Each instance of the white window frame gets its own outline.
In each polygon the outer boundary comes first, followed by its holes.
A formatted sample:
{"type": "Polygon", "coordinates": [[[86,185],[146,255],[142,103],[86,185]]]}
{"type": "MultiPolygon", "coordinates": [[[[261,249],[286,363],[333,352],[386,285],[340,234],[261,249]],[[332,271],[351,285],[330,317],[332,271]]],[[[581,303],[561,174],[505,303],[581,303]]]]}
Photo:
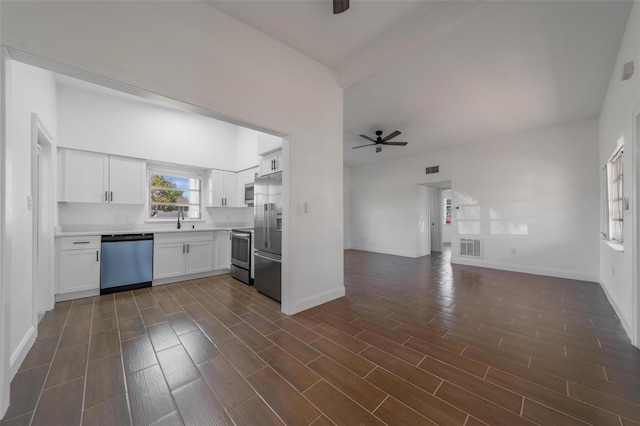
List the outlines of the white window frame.
{"type": "Polygon", "coordinates": [[[624,154],[623,145],[619,145],[616,149],[604,167],[604,187],[605,195],[604,200],[605,204],[603,237],[604,235],[605,240],[620,244],[623,244],[624,225],[624,213],[627,207],[624,195],[624,154]]]}
{"type": "MultiPolygon", "coordinates": [[[[147,178],[147,190],[148,188],[147,201],[148,205],[147,212],[147,220],[155,222],[166,221],[173,221],[177,218],[169,217],[160,217],[160,218],[152,216],[151,197],[152,188],[151,183],[152,176],[158,175],[195,180],[199,182],[196,189],[189,188],[189,192],[196,192],[198,201],[197,203],[189,203],[188,206],[197,206],[197,215],[194,214],[194,210],[189,209],[184,216],[184,218],[180,216],[181,219],[187,220],[197,221],[202,219],[202,213],[203,205],[202,201],[203,193],[203,175],[187,169],[183,170],[168,169],[162,168],[149,168],[147,178]]],[[[180,206],[177,202],[176,206],[180,206]]]]}

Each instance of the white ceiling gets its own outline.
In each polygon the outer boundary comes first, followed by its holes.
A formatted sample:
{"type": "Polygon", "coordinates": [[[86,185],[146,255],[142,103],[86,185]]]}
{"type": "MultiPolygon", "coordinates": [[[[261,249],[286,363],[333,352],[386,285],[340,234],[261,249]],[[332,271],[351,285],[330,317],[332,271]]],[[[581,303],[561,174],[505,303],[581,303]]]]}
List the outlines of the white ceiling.
{"type": "Polygon", "coordinates": [[[340,15],[333,15],[330,1],[290,1],[261,0],[207,1],[209,4],[312,58],[336,71],[339,84],[344,88],[344,163],[350,166],[415,154],[518,132],[594,117],[599,113],[632,4],[628,1],[453,1],[351,0],[351,9],[340,15]],[[372,136],[379,129],[388,133],[397,129],[404,134],[394,140],[409,141],[408,147],[386,147],[378,154],[373,147],[350,149],[367,142],[357,136],[362,133],[372,136]]]}

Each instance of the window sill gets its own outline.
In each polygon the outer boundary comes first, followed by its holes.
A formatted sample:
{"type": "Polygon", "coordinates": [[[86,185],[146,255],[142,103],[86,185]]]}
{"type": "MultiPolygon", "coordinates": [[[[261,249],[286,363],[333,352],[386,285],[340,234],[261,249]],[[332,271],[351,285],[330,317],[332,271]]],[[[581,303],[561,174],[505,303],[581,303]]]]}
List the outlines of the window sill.
{"type": "Polygon", "coordinates": [[[608,246],[615,251],[622,253],[624,252],[624,248],[623,244],[615,241],[610,241],[602,240],[602,244],[603,243],[608,246]]]}

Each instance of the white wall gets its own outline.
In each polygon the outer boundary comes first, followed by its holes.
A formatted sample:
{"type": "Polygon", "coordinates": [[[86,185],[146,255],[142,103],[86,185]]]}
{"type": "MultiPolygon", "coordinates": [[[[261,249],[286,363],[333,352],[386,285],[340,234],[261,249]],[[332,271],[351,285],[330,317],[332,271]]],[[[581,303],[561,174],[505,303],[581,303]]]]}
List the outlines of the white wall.
{"type": "Polygon", "coordinates": [[[352,243],[354,248],[410,256],[422,255],[415,245],[421,214],[416,207],[416,185],[448,180],[452,183],[454,211],[452,262],[466,262],[458,256],[456,244],[458,233],[468,228],[456,215],[458,205],[467,213],[477,207],[466,208],[462,205],[477,205],[479,234],[473,235],[484,239],[484,260],[467,263],[496,268],[598,281],[598,181],[598,122],[593,119],[506,137],[493,141],[480,142],[418,156],[377,163],[352,169],[352,243]],[[424,175],[425,165],[440,165],[440,174],[424,175]]]}
{"type": "Polygon", "coordinates": [[[236,171],[236,125],[187,112],[162,107],[127,96],[114,96],[61,85],[58,91],[59,146],[63,147],[186,165],[203,168],[213,168],[232,171],[236,171]]]}
{"type": "Polygon", "coordinates": [[[3,243],[4,257],[4,285],[9,287],[10,306],[9,349],[12,374],[16,371],[31,345],[36,333],[37,318],[33,304],[32,267],[32,211],[28,209],[27,197],[31,192],[31,169],[32,113],[36,113],[55,141],[57,128],[56,113],[56,88],[52,73],[10,60],[7,75],[7,130],[5,166],[5,231],[3,243]]]}
{"type": "Polygon", "coordinates": [[[259,165],[259,158],[257,154],[258,150],[258,135],[261,133],[251,129],[246,128],[239,126],[236,127],[235,146],[236,151],[235,154],[235,171],[239,171],[254,167],[259,165]]]}
{"type": "Polygon", "coordinates": [[[351,186],[351,168],[344,166],[343,169],[343,197],[344,213],[343,224],[344,228],[343,247],[346,250],[352,248],[351,239],[351,231],[350,233],[351,225],[351,194],[350,190],[351,186]]]}
{"type": "Polygon", "coordinates": [[[339,192],[342,187],[342,91],[336,83],[334,73],[303,55],[201,2],[141,2],[14,2],[3,4],[2,24],[3,40],[10,47],[210,110],[287,136],[284,149],[286,202],[284,235],[283,294],[282,311],[292,313],[343,295],[343,202],[339,192]],[[297,216],[294,205],[313,200],[311,213],[297,216]]]}
{"type": "MultiPolygon", "coordinates": [[[[637,212],[638,201],[634,195],[633,170],[633,121],[632,113],[640,103],[640,3],[636,0],[631,13],[601,112],[599,123],[599,166],[603,166],[613,152],[618,141],[622,141],[624,145],[624,192],[631,202],[632,209],[624,213],[624,252],[618,252],[604,242],[600,243],[600,281],[628,333],[632,336],[633,306],[633,292],[632,273],[633,261],[638,262],[638,254],[632,251],[632,226],[634,205],[637,212]],[[624,82],[620,80],[622,73],[622,65],[629,61],[635,61],[635,72],[631,79],[624,82]]],[[[604,206],[600,210],[602,215],[604,206]]]]}

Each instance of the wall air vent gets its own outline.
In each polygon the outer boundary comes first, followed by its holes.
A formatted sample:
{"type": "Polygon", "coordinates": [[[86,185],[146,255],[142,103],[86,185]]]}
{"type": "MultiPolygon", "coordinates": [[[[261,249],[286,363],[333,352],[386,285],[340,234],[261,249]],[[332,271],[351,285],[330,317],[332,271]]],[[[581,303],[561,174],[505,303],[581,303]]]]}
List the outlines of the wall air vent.
{"type": "Polygon", "coordinates": [[[460,243],[459,252],[460,256],[465,257],[482,258],[482,239],[469,239],[461,238],[460,243]]]}
{"type": "Polygon", "coordinates": [[[439,166],[433,166],[431,167],[427,167],[426,170],[426,174],[430,174],[439,173],[439,166]]]}

